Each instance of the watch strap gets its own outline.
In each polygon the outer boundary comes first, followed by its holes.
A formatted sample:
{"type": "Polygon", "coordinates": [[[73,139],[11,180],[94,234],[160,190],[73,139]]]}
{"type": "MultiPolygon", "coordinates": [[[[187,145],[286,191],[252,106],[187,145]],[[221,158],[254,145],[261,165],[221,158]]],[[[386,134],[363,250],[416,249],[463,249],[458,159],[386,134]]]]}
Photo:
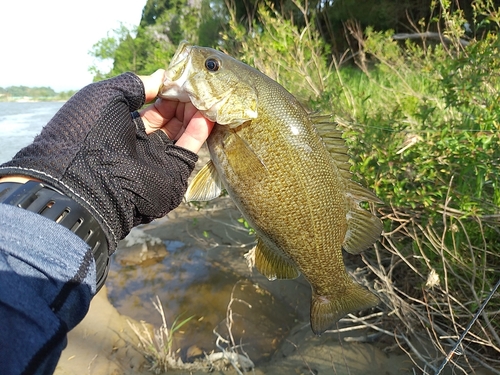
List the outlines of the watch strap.
{"type": "Polygon", "coordinates": [[[23,184],[16,182],[0,182],[0,203],[8,204],[14,206],[36,213],[49,219],[65,227],[82,239],[91,247],[96,266],[96,287],[98,292],[102,287],[109,271],[109,262],[108,245],[106,237],[101,227],[88,210],[72,199],[53,188],[48,186],[41,182],[30,180],[23,184]]]}

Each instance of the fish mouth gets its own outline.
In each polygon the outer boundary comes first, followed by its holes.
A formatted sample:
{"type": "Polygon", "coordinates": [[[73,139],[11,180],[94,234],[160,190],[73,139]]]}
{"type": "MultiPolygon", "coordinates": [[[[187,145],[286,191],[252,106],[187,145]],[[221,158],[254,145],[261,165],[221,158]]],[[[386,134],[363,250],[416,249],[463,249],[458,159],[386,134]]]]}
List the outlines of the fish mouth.
{"type": "Polygon", "coordinates": [[[179,46],[174,55],[171,61],[167,70],[168,74],[168,78],[172,80],[176,80],[181,77],[186,65],[184,62],[187,58],[191,52],[192,46],[187,44],[184,40],[179,46]]]}
{"type": "Polygon", "coordinates": [[[170,63],[164,74],[163,83],[159,90],[159,96],[163,98],[174,99],[184,102],[191,101],[182,87],[187,77],[184,76],[187,65],[186,61],[191,51],[192,47],[185,42],[181,42],[170,63]]]}

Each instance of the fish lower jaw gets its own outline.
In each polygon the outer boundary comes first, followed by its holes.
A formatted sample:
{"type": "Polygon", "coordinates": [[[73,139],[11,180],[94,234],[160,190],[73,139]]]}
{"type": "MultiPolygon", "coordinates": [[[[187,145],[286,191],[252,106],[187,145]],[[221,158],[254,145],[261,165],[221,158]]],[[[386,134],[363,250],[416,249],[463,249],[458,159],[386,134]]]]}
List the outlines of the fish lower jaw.
{"type": "Polygon", "coordinates": [[[190,97],[186,91],[182,87],[178,85],[174,82],[169,84],[165,84],[160,88],[158,96],[163,99],[176,100],[182,102],[189,102],[191,101],[190,97]]]}

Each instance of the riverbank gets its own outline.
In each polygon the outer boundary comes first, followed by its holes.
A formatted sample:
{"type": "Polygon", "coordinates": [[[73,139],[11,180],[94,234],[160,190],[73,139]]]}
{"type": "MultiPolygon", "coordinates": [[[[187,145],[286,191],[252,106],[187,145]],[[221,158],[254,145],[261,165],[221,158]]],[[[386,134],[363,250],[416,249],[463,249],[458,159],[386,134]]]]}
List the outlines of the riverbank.
{"type": "MultiPolygon", "coordinates": [[[[248,285],[235,293],[235,299],[246,301],[252,308],[234,304],[234,312],[241,317],[242,329],[235,317],[234,334],[244,344],[243,348],[256,363],[255,374],[360,374],[411,374],[412,363],[400,349],[386,352],[387,343],[362,343],[345,341],[346,334],[325,334],[317,338],[309,328],[309,308],[310,288],[303,279],[269,282],[255,272],[248,271],[243,255],[252,245],[252,239],[242,228],[234,225],[238,213],[229,200],[223,198],[202,211],[184,204],[164,218],[138,229],[145,235],[135,233],[129,244],[122,242],[115,259],[121,268],[115,267],[110,274],[107,289],[103,289],[93,301],[90,311],[85,319],[69,336],[69,344],[60,361],[55,375],[111,374],[115,375],[148,374],[148,362],[139,354],[138,341],[127,320],[138,326],[139,314],[152,314],[147,321],[157,320],[154,325],[158,327],[158,316],[144,290],[155,290],[150,280],[139,272],[162,274],[147,276],[168,280],[168,284],[179,283],[183,276],[176,272],[184,267],[184,273],[188,273],[188,265],[196,262],[193,249],[204,248],[204,258],[215,270],[207,285],[204,281],[205,271],[196,264],[196,270],[199,283],[193,282],[180,291],[173,290],[160,297],[163,304],[179,311],[167,315],[174,317],[189,305],[197,315],[176,336],[176,356],[185,359],[187,350],[196,346],[202,352],[218,351],[212,330],[216,329],[223,335],[226,314],[235,285],[248,285]],[[171,257],[169,273],[150,267],[148,263],[158,261],[157,257],[171,257]],[[276,332],[277,321],[287,321],[286,333],[280,337],[276,332]],[[162,242],[168,241],[166,253],[152,245],[158,237],[162,242]],[[108,293],[116,302],[118,309],[109,302],[108,293]],[[187,299],[187,304],[173,303],[173,301],[187,299]],[[140,271],[134,267],[133,263],[141,263],[140,271]],[[132,277],[139,278],[130,284],[126,282],[132,277]],[[145,286],[136,286],[142,277],[145,286]],[[132,295],[122,297],[123,289],[132,295]],[[145,250],[144,245],[147,241],[151,250],[145,250]],[[173,244],[179,251],[168,250],[173,244]],[[235,278],[226,277],[229,271],[235,278]]],[[[207,371],[176,371],[172,369],[169,373],[179,374],[186,373],[201,374],[207,371]]],[[[229,366],[226,370],[220,369],[214,373],[235,374],[235,370],[229,366]]],[[[351,331],[357,336],[366,335],[366,330],[351,331]]]]}
{"type": "MultiPolygon", "coordinates": [[[[312,334],[309,324],[310,287],[302,278],[270,282],[254,270],[249,270],[243,256],[254,244],[254,238],[237,220],[241,216],[228,197],[223,197],[212,201],[201,209],[184,203],[165,217],[137,228],[121,243],[112,258],[112,266],[105,288],[93,300],[90,311],[84,321],[70,333],[68,347],[62,355],[55,375],[147,375],[150,364],[141,353],[139,342],[129,323],[139,328],[144,320],[148,331],[161,327],[162,321],[152,302],[158,296],[163,307],[169,329],[176,318],[194,317],[174,334],[173,353],[185,363],[190,363],[212,353],[221,353],[221,348],[235,352],[246,353],[255,364],[255,369],[249,373],[278,375],[301,374],[377,375],[416,374],[424,373],[409,357],[415,349],[441,361],[443,353],[435,353],[435,343],[416,338],[419,332],[411,331],[405,336],[412,346],[395,340],[389,335],[381,335],[352,321],[339,323],[340,331],[325,333],[320,338],[312,334]],[[232,339],[232,344],[224,344],[221,339],[232,339]]],[[[176,370],[169,368],[168,372],[175,374],[203,374],[207,372],[206,360],[201,366],[204,370],[176,370]]],[[[401,325],[390,313],[385,327],[390,333],[401,325]]],[[[231,365],[224,367],[213,367],[211,372],[219,374],[236,374],[231,365]]],[[[454,364],[450,364],[443,375],[460,372],[454,364]]],[[[197,168],[201,168],[209,158],[203,150],[197,168]]],[[[475,369],[471,373],[486,375],[498,373],[493,371],[475,369]]]]}

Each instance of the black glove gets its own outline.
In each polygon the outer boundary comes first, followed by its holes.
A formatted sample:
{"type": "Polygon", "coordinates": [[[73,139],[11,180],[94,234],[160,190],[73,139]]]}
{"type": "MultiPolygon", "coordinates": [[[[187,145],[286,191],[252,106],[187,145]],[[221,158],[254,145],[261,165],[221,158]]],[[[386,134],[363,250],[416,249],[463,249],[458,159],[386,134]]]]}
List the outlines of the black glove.
{"type": "Polygon", "coordinates": [[[136,111],[145,103],[144,85],[137,76],[131,73],[126,73],[117,77],[89,85],[81,90],[64,105],[31,144],[17,153],[13,160],[0,166],[0,175],[21,175],[34,177],[56,188],[89,210],[102,227],[107,237],[110,255],[116,248],[117,242],[128,234],[132,227],[163,216],[180,204],[187,186],[187,180],[197,160],[197,155],[185,149],[175,146],[161,130],[146,135],[143,122],[136,111]]]}

